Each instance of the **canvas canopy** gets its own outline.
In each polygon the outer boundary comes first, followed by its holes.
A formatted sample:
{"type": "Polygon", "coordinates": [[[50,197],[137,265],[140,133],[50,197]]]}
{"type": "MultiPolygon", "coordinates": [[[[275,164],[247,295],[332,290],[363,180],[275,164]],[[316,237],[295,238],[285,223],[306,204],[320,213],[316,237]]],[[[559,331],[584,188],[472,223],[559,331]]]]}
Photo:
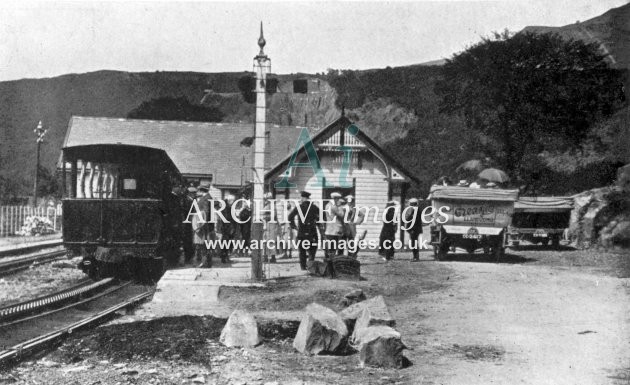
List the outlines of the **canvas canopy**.
{"type": "Polygon", "coordinates": [[[448,186],[432,186],[431,190],[430,199],[437,200],[463,200],[486,201],[504,201],[515,202],[518,197],[518,190],[496,189],[478,189],[466,187],[448,186]]]}
{"type": "Polygon", "coordinates": [[[569,197],[520,197],[515,204],[515,212],[559,212],[568,211],[573,208],[573,200],[569,197]]]}

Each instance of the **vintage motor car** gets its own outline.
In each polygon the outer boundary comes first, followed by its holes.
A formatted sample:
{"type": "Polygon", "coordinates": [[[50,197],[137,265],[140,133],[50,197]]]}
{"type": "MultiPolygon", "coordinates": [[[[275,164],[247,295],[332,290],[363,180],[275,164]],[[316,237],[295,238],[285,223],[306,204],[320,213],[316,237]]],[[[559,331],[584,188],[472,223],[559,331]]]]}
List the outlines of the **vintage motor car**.
{"type": "Polygon", "coordinates": [[[571,211],[573,207],[573,199],[569,197],[520,197],[514,207],[514,213],[511,225],[509,229],[509,241],[512,246],[519,246],[522,241],[527,241],[534,244],[538,244],[547,245],[551,242],[554,247],[558,247],[564,232],[569,226],[571,211]]]}
{"type": "Polygon", "coordinates": [[[503,257],[507,243],[507,230],[511,223],[514,210],[514,205],[518,197],[518,190],[494,189],[478,189],[465,187],[447,186],[434,186],[431,191],[430,198],[434,213],[441,212],[445,215],[435,215],[430,226],[431,230],[431,243],[434,249],[435,259],[440,260],[445,258],[451,248],[461,247],[471,254],[482,247],[484,253],[493,255],[498,258],[503,257]]]}

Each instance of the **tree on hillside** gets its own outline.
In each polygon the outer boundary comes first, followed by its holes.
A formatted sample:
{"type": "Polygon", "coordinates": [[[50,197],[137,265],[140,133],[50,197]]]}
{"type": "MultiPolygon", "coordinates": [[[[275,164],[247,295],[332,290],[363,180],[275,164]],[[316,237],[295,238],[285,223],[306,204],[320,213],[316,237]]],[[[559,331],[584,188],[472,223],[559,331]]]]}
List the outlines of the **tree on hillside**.
{"type": "Polygon", "coordinates": [[[213,122],[219,122],[223,119],[224,115],[218,108],[192,104],[186,97],[165,97],[153,99],[144,102],[128,113],[127,117],[131,119],[173,120],[186,121],[213,122]]]}
{"type": "Polygon", "coordinates": [[[468,128],[478,133],[486,153],[520,182],[529,182],[539,166],[538,155],[544,152],[561,152],[580,147],[593,123],[614,113],[623,103],[622,77],[620,72],[609,67],[596,45],[575,41],[567,41],[556,35],[523,33],[511,36],[506,32],[491,39],[486,39],[448,60],[443,69],[443,80],[436,85],[436,92],[441,100],[441,111],[462,115],[468,128]]]}

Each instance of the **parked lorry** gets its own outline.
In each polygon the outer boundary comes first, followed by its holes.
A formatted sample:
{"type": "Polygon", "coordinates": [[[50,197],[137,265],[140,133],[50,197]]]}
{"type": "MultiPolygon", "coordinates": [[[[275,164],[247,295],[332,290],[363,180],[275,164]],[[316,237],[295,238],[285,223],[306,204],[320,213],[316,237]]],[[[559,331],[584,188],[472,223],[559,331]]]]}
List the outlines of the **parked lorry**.
{"type": "Polygon", "coordinates": [[[512,246],[519,246],[522,241],[527,241],[533,244],[537,244],[548,245],[550,242],[554,247],[558,247],[564,232],[569,226],[571,211],[573,207],[573,200],[569,197],[520,197],[515,204],[512,223],[509,229],[509,240],[512,246]]]}
{"type": "Polygon", "coordinates": [[[434,213],[443,213],[435,216],[431,224],[431,243],[434,249],[435,259],[440,260],[445,258],[451,248],[461,247],[471,254],[478,249],[483,249],[484,253],[493,255],[499,259],[503,255],[508,244],[507,239],[508,228],[511,224],[515,203],[518,197],[518,190],[494,189],[478,189],[465,187],[445,186],[434,186],[431,191],[430,198],[434,213]]]}

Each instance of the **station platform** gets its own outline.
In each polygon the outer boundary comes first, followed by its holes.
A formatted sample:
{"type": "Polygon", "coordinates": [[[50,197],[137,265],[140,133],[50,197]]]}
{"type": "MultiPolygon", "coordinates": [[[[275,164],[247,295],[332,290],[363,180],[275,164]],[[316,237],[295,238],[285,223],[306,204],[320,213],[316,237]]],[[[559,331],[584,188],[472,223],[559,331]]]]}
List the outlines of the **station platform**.
{"type": "Polygon", "coordinates": [[[123,322],[153,319],[163,317],[188,315],[199,316],[208,315],[225,318],[234,310],[219,301],[221,287],[229,286],[244,287],[265,287],[269,285],[294,279],[303,279],[308,276],[307,272],[300,269],[298,260],[296,256],[288,259],[281,259],[274,263],[263,263],[265,278],[262,282],[252,281],[250,258],[232,258],[230,264],[225,264],[215,261],[212,268],[181,268],[168,270],[157,284],[155,293],[151,301],[144,304],[129,315],[120,320],[123,322]]]}

